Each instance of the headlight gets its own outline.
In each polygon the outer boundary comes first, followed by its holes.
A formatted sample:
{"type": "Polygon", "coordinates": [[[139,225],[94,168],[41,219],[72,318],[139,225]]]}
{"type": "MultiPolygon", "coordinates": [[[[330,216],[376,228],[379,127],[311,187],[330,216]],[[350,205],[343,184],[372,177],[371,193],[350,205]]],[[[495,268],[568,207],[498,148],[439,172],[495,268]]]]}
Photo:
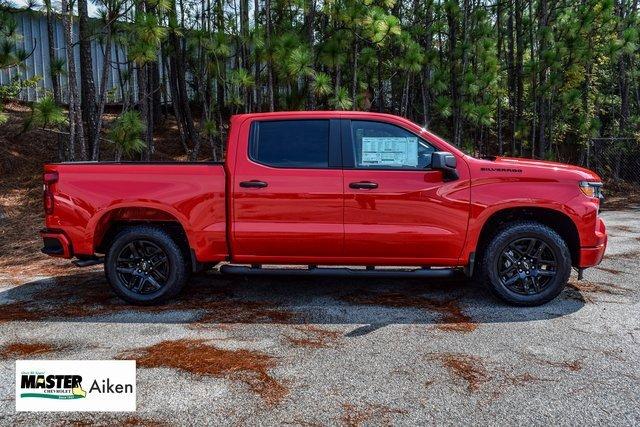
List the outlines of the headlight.
{"type": "Polygon", "coordinates": [[[580,189],[584,195],[591,198],[595,198],[602,199],[602,182],[581,181],[579,184],[580,189]]]}

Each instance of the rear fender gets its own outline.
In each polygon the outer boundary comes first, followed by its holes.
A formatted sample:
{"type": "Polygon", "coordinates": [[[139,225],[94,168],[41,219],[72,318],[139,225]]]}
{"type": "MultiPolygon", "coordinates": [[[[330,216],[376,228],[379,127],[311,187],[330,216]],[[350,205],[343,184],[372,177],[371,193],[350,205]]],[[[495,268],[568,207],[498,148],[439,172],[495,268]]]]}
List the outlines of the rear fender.
{"type": "Polygon", "coordinates": [[[191,229],[188,225],[186,217],[170,206],[159,204],[144,202],[136,202],[135,206],[125,203],[110,206],[108,210],[103,211],[93,216],[89,221],[86,228],[88,232],[92,234],[91,239],[93,243],[93,253],[99,247],[105,235],[111,224],[116,221],[134,221],[165,222],[170,221],[178,223],[182,228],[191,248],[195,248],[195,242],[191,242],[191,229]]]}

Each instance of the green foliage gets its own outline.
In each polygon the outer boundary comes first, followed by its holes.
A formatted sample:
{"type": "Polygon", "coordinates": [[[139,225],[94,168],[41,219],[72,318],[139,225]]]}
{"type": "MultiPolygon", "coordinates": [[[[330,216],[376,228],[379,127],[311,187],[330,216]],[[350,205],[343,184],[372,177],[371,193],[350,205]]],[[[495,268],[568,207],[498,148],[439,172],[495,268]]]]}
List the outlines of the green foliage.
{"type": "Polygon", "coordinates": [[[16,20],[8,13],[0,10],[0,70],[21,66],[23,62],[29,55],[23,50],[17,47],[18,43],[22,40],[21,34],[19,34],[16,20]]]}
{"type": "Polygon", "coordinates": [[[214,120],[205,120],[203,123],[201,131],[202,134],[207,137],[212,138],[218,135],[219,133],[217,126],[214,120]]]}
{"type": "Polygon", "coordinates": [[[446,118],[451,116],[452,112],[452,105],[450,98],[445,96],[438,96],[435,101],[435,107],[441,116],[446,118]]]}
{"type": "Polygon", "coordinates": [[[331,78],[327,73],[319,72],[315,74],[313,83],[312,84],[312,89],[316,95],[323,96],[329,96],[332,92],[331,78]]]}
{"type": "Polygon", "coordinates": [[[345,64],[347,60],[347,56],[346,51],[347,47],[343,40],[336,38],[331,40],[325,44],[321,51],[320,58],[321,62],[328,67],[333,68],[341,67],[345,64]]]}
{"type": "Polygon", "coordinates": [[[22,38],[18,31],[17,21],[3,9],[4,4],[0,1],[0,72],[7,69],[17,70],[8,83],[0,85],[0,125],[6,124],[9,119],[8,115],[3,112],[4,107],[3,102],[9,99],[14,98],[24,89],[36,86],[40,78],[38,76],[28,79],[23,79],[21,72],[25,66],[24,61],[29,58],[29,53],[22,49],[17,47],[22,38]]]}
{"type": "Polygon", "coordinates": [[[147,0],[147,4],[152,7],[156,8],[158,11],[163,12],[168,12],[171,8],[172,4],[172,0],[147,0]]]}
{"type": "Polygon", "coordinates": [[[25,89],[32,88],[36,87],[41,79],[41,76],[37,75],[31,78],[27,79],[23,79],[20,75],[16,75],[6,84],[0,86],[0,102],[17,97],[20,92],[25,89]]]}
{"type": "Polygon", "coordinates": [[[30,117],[27,120],[25,124],[25,129],[30,129],[34,127],[44,128],[56,128],[66,124],[67,122],[67,116],[61,107],[55,103],[55,101],[52,96],[48,94],[32,105],[31,109],[32,109],[30,117]]]}
{"type": "Polygon", "coordinates": [[[140,42],[152,45],[158,45],[167,35],[167,29],[160,25],[159,24],[157,16],[151,13],[138,13],[135,22],[135,34],[138,38],[140,42]]]}
{"type": "Polygon", "coordinates": [[[109,139],[115,143],[118,148],[125,156],[130,157],[135,154],[141,153],[147,146],[141,138],[141,135],[145,128],[139,112],[131,110],[123,113],[115,120],[108,133],[109,139]]]}
{"type": "Polygon", "coordinates": [[[237,69],[233,70],[230,77],[232,82],[243,88],[249,88],[253,86],[255,82],[252,75],[246,69],[242,68],[237,69]]]}
{"type": "Polygon", "coordinates": [[[352,108],[353,103],[349,96],[347,89],[342,87],[338,87],[335,92],[334,97],[330,100],[331,104],[335,109],[340,110],[348,110],[352,108]]]}
{"type": "Polygon", "coordinates": [[[407,46],[403,56],[398,60],[398,64],[401,69],[414,74],[419,73],[422,69],[422,64],[423,66],[425,56],[420,46],[416,43],[411,40],[407,41],[407,46]]]}
{"type": "MultiPolygon", "coordinates": [[[[210,118],[219,113],[224,120],[229,114],[269,110],[272,96],[274,109],[370,109],[405,115],[471,151],[495,154],[500,149],[516,154],[564,157],[596,136],[633,137],[640,136],[640,17],[633,1],[585,0],[579,2],[525,1],[519,6],[506,0],[462,1],[458,0],[420,1],[375,0],[271,1],[268,16],[265,2],[258,2],[259,12],[252,14],[253,2],[177,2],[173,0],[147,0],[143,5],[118,0],[98,0],[102,19],[98,26],[117,16],[112,26],[114,42],[123,46],[134,67],[122,67],[119,77],[127,87],[121,90],[130,93],[134,68],[156,62],[170,79],[176,78],[167,65],[169,58],[177,58],[183,73],[179,91],[185,90],[201,135],[210,139],[223,133],[210,118]],[[246,4],[251,12],[247,22],[240,12],[246,4]]],[[[0,13],[0,66],[21,72],[27,52],[22,51],[17,24],[10,16],[0,13]]],[[[0,98],[14,98],[28,83],[19,78],[0,88],[0,98]]],[[[59,60],[50,65],[55,75],[65,76],[65,61],[59,60]]],[[[120,130],[135,113],[125,113],[113,127],[120,130]]],[[[107,31],[97,31],[98,39],[107,31]]]]}
{"type": "Polygon", "coordinates": [[[309,76],[313,74],[312,61],[312,57],[311,53],[306,46],[299,46],[292,51],[288,57],[286,64],[287,71],[290,76],[295,77],[309,76]]]}
{"type": "Polygon", "coordinates": [[[158,52],[160,44],[168,34],[168,29],[158,23],[158,17],[152,13],[137,13],[134,21],[132,36],[128,50],[129,58],[137,65],[142,66],[157,59],[158,52]]]}
{"type": "Polygon", "coordinates": [[[136,43],[132,43],[128,51],[129,57],[131,61],[140,66],[142,66],[147,63],[155,61],[157,57],[157,49],[155,45],[150,44],[142,42],[138,42],[136,43]]]}
{"type": "Polygon", "coordinates": [[[50,65],[50,69],[54,76],[62,76],[66,75],[66,61],[62,58],[56,58],[50,65]]]}

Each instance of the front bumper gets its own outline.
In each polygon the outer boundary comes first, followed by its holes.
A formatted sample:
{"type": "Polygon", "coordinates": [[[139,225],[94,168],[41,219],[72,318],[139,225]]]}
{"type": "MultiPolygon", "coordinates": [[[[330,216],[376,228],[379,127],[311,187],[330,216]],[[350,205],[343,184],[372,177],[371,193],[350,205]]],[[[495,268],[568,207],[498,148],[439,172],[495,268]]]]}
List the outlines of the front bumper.
{"type": "Polygon", "coordinates": [[[73,254],[72,247],[70,242],[63,232],[57,230],[43,229],[39,232],[43,240],[43,248],[40,250],[45,254],[55,257],[67,258],[71,258],[73,254]]]}
{"type": "Polygon", "coordinates": [[[605,225],[601,218],[598,218],[597,221],[595,234],[596,236],[597,245],[590,247],[580,247],[580,255],[579,268],[585,268],[597,265],[601,262],[605,252],[608,238],[605,225]]]}

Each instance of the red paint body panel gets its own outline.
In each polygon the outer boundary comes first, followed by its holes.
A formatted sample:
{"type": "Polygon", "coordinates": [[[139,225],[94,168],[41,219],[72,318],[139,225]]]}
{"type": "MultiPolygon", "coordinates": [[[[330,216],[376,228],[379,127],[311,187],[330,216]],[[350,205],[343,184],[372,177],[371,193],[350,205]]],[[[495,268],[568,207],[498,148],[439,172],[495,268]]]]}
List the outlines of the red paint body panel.
{"type": "MultiPolygon", "coordinates": [[[[468,222],[470,197],[469,184],[469,171],[463,154],[456,151],[445,142],[405,119],[393,116],[373,114],[368,120],[375,120],[399,126],[420,136],[439,150],[453,152],[457,156],[459,180],[444,183],[442,171],[390,170],[375,170],[353,169],[344,171],[345,207],[344,211],[345,233],[345,253],[360,260],[356,264],[383,265],[428,265],[457,266],[465,242],[468,222]],[[363,190],[349,188],[349,182],[370,181],[379,184],[377,189],[363,190]]],[[[344,113],[343,118],[362,119],[360,114],[344,113]]]]}
{"type": "Polygon", "coordinates": [[[493,215],[505,209],[528,207],[551,209],[567,216],[576,226],[580,243],[579,267],[589,267],[601,261],[607,242],[606,228],[598,216],[599,200],[583,196],[578,186],[579,181],[600,181],[599,177],[587,169],[550,162],[503,158],[480,160],[467,156],[441,139],[403,118],[377,113],[328,111],[245,114],[232,117],[228,140],[227,160],[224,166],[215,164],[120,164],[94,163],[45,165],[45,172],[58,172],[58,181],[48,186],[54,197],[54,212],[46,217],[46,228],[62,231],[68,240],[69,256],[90,255],[95,253],[103,236],[113,221],[177,221],[183,228],[197,260],[201,262],[216,262],[228,259],[241,263],[465,266],[477,247],[482,228],[493,215]],[[456,157],[459,180],[445,182],[440,171],[274,168],[251,161],[248,156],[249,129],[253,120],[300,119],[364,119],[392,123],[420,136],[442,151],[449,151],[456,157]],[[380,187],[367,190],[349,188],[349,182],[376,181],[380,187]],[[265,188],[241,188],[240,181],[261,180],[269,183],[265,188]]]}
{"type": "MultiPolygon", "coordinates": [[[[256,163],[248,158],[248,142],[251,122],[257,115],[240,115],[233,119],[228,144],[233,149],[228,151],[230,208],[229,235],[233,261],[244,263],[314,263],[340,259],[343,255],[343,210],[342,169],[318,169],[276,168],[256,163]],[[267,188],[241,188],[239,182],[259,180],[269,183],[267,188]]],[[[336,116],[330,113],[300,113],[299,116],[328,119],[336,116]]],[[[270,120],[292,118],[289,113],[267,115],[270,120]]]]}
{"type": "Polygon", "coordinates": [[[60,179],[49,188],[54,194],[54,213],[45,217],[46,228],[63,230],[72,242],[74,255],[93,255],[105,229],[111,220],[174,220],[181,224],[198,259],[202,261],[219,261],[227,256],[225,229],[225,182],[224,171],[222,165],[150,164],[133,164],[86,163],[82,164],[54,164],[45,166],[45,172],[57,171],[60,179]]]}
{"type": "Polygon", "coordinates": [[[417,259],[422,264],[457,265],[466,237],[469,207],[468,171],[457,181],[443,184],[441,171],[379,171],[345,170],[344,184],[345,198],[345,252],[356,256],[374,265],[394,265],[413,264],[417,259]],[[368,190],[349,189],[349,182],[372,181],[379,184],[379,188],[368,190]]]}
{"type": "MultiPolygon", "coordinates": [[[[463,262],[475,250],[483,226],[492,215],[504,209],[525,207],[550,209],[562,213],[571,219],[577,228],[581,248],[593,248],[605,244],[602,248],[602,255],[606,246],[606,232],[603,221],[597,216],[599,205],[599,199],[585,197],[577,188],[580,181],[600,181],[599,177],[592,172],[579,167],[551,162],[499,158],[494,161],[467,158],[472,178],[471,185],[471,209],[467,243],[461,259],[463,262]],[[501,169],[510,169],[518,172],[504,172],[508,176],[501,176],[501,169]]],[[[600,261],[591,264],[580,256],[580,267],[595,265],[600,261]]]]}

